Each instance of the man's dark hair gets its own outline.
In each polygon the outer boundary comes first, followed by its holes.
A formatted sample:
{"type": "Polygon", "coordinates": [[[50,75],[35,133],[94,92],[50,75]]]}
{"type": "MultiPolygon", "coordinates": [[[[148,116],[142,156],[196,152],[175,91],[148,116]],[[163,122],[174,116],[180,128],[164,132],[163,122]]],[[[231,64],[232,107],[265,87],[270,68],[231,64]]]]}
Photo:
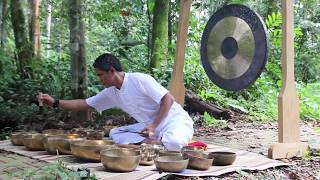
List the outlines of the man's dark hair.
{"type": "Polygon", "coordinates": [[[109,71],[111,66],[119,72],[123,71],[119,60],[113,55],[109,53],[105,53],[96,58],[96,59],[93,65],[94,68],[97,68],[107,72],[109,71]]]}

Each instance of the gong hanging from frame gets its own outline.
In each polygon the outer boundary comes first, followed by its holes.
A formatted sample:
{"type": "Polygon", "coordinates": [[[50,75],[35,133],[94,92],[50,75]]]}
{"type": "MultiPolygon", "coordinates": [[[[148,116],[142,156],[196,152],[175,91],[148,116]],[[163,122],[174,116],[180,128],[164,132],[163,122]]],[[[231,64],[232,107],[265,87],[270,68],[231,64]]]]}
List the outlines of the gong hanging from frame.
{"type": "Polygon", "coordinates": [[[207,23],[202,35],[201,42],[201,47],[200,51],[202,64],[206,73],[212,82],[222,89],[233,91],[239,91],[251,85],[261,74],[266,64],[268,52],[268,43],[266,29],[265,25],[261,17],[254,11],[244,5],[232,4],[223,7],[213,14],[207,23]]]}

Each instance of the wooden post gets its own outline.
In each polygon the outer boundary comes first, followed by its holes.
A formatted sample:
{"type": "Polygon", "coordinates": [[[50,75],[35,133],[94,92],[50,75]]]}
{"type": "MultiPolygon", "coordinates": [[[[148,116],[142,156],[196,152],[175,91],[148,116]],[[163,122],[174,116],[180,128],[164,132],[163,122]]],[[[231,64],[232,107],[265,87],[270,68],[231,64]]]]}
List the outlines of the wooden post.
{"type": "Polygon", "coordinates": [[[179,16],[179,23],[177,39],[176,50],[176,57],[172,74],[171,80],[168,88],[172,95],[174,96],[176,101],[183,107],[185,94],[185,89],[183,75],[184,62],[185,54],[185,50],[187,37],[188,27],[188,18],[191,6],[192,0],[181,0],[181,6],[179,16]]]}
{"type": "Polygon", "coordinates": [[[283,22],[282,29],[283,33],[282,40],[282,86],[281,91],[278,97],[278,143],[273,144],[269,149],[268,154],[269,158],[278,159],[284,158],[301,157],[307,149],[308,147],[307,143],[300,142],[299,117],[299,101],[295,86],[294,73],[294,36],[293,5],[293,0],[282,0],[282,12],[283,22]]]}

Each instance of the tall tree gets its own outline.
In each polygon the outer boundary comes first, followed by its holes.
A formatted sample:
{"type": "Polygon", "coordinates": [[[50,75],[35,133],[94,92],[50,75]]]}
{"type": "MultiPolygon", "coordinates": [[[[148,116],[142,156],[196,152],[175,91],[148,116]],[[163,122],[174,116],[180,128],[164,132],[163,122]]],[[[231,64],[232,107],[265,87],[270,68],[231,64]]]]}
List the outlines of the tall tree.
{"type": "Polygon", "coordinates": [[[32,60],[32,45],[29,39],[29,26],[27,16],[28,5],[28,1],[26,0],[11,0],[10,8],[11,16],[11,20],[13,28],[16,48],[17,55],[16,53],[17,66],[18,70],[22,76],[22,77],[26,78],[31,76],[32,74],[30,66],[30,64],[32,60]]]}
{"type": "Polygon", "coordinates": [[[39,11],[41,0],[32,0],[32,4],[31,9],[32,7],[31,27],[31,30],[32,34],[31,39],[33,46],[33,55],[37,57],[40,57],[40,30],[39,15],[39,11]]]}
{"type": "MultiPolygon", "coordinates": [[[[69,15],[70,43],[71,65],[71,72],[72,76],[71,85],[71,89],[72,97],[76,99],[82,99],[87,97],[87,73],[86,60],[85,55],[86,57],[85,44],[85,31],[83,17],[84,17],[83,12],[83,0],[69,0],[69,15]]],[[[71,116],[72,120],[75,121],[85,122],[88,118],[88,111],[81,112],[73,112],[71,116]]]]}
{"type": "Polygon", "coordinates": [[[51,30],[52,13],[52,8],[51,1],[49,1],[47,5],[47,12],[48,14],[46,22],[46,30],[47,44],[47,48],[46,46],[47,50],[47,57],[49,57],[50,53],[50,49],[51,45],[50,47],[51,30]]]}
{"type": "Polygon", "coordinates": [[[4,45],[6,38],[7,34],[6,36],[6,20],[8,11],[7,0],[1,0],[0,3],[0,47],[3,48],[4,46],[4,45]]]}
{"type": "Polygon", "coordinates": [[[153,18],[152,35],[152,52],[150,66],[151,69],[160,67],[162,61],[167,57],[168,51],[168,20],[169,4],[169,0],[156,0],[155,2],[153,18]]]}

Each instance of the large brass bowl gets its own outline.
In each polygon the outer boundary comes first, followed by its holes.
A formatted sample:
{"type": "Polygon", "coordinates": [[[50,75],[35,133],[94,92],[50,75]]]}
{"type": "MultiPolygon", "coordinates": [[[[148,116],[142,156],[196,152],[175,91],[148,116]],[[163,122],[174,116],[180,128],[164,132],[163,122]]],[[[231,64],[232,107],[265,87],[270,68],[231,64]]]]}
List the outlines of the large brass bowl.
{"type": "Polygon", "coordinates": [[[189,158],[188,168],[192,169],[201,170],[207,170],[211,166],[213,162],[213,158],[208,158],[210,157],[206,154],[200,151],[195,151],[191,150],[187,151],[187,150],[183,152],[183,157],[185,158],[189,158]]]}
{"type": "Polygon", "coordinates": [[[236,153],[232,152],[225,152],[222,151],[218,152],[210,152],[209,155],[210,158],[213,158],[213,165],[222,166],[230,165],[233,164],[233,163],[236,159],[236,153]]]}
{"type": "Polygon", "coordinates": [[[43,143],[45,150],[49,153],[47,154],[56,155],[58,152],[57,144],[58,142],[61,138],[60,136],[54,135],[50,135],[44,138],[43,143]]]}
{"type": "Polygon", "coordinates": [[[85,140],[85,138],[71,137],[62,137],[61,139],[57,141],[57,148],[60,153],[65,154],[72,154],[71,149],[71,143],[74,142],[80,142],[85,140]]]}
{"type": "Polygon", "coordinates": [[[110,140],[86,140],[84,141],[76,142],[72,142],[70,146],[71,148],[72,155],[80,159],[97,162],[100,162],[101,158],[100,157],[100,151],[104,149],[106,149],[115,148],[114,143],[115,145],[114,141],[110,140]]]}
{"type": "Polygon", "coordinates": [[[140,151],[135,150],[131,149],[121,148],[117,148],[113,149],[108,149],[100,151],[101,161],[106,170],[110,171],[121,172],[130,172],[136,169],[141,159],[140,151]]]}
{"type": "Polygon", "coordinates": [[[11,142],[13,145],[22,146],[24,145],[23,140],[24,135],[26,135],[26,132],[15,132],[17,133],[12,133],[10,138],[11,140],[11,142]]]}
{"type": "Polygon", "coordinates": [[[185,169],[186,169],[188,165],[189,159],[187,159],[181,156],[163,156],[155,158],[154,163],[155,161],[155,165],[158,171],[173,172],[180,172],[185,169]]]}
{"type": "Polygon", "coordinates": [[[43,141],[45,137],[45,135],[44,134],[36,133],[34,134],[25,134],[23,137],[23,141],[24,145],[28,150],[37,151],[45,150],[43,143],[43,141]]]}

